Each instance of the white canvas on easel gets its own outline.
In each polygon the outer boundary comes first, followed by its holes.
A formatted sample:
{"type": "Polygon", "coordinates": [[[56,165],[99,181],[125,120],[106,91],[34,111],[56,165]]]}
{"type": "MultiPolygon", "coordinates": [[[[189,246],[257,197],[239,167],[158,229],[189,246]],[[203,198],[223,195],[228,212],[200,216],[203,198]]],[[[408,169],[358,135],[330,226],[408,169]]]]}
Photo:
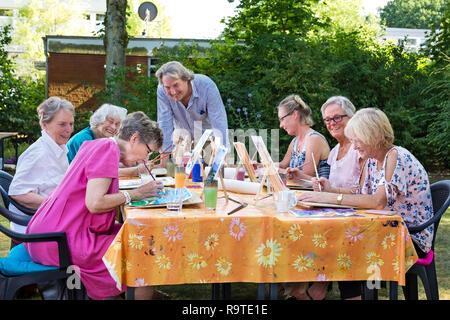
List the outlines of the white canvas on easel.
{"type": "Polygon", "coordinates": [[[190,136],[187,135],[183,137],[179,135],[178,140],[175,144],[175,147],[172,153],[174,159],[177,166],[181,166],[182,159],[184,154],[189,147],[190,150],[190,136]]]}
{"type": "Polygon", "coordinates": [[[197,161],[199,159],[200,153],[202,150],[204,145],[209,137],[212,135],[213,131],[212,129],[207,129],[203,134],[194,148],[191,157],[188,162],[185,169],[186,174],[189,176],[194,165],[197,161]]]}
{"type": "Polygon", "coordinates": [[[255,145],[258,152],[259,153],[264,170],[264,174],[261,183],[260,189],[254,200],[258,200],[259,195],[262,191],[266,178],[270,183],[271,187],[275,193],[276,192],[285,190],[289,190],[284,184],[281,179],[275,166],[273,161],[261,136],[251,136],[252,140],[255,145]]]}

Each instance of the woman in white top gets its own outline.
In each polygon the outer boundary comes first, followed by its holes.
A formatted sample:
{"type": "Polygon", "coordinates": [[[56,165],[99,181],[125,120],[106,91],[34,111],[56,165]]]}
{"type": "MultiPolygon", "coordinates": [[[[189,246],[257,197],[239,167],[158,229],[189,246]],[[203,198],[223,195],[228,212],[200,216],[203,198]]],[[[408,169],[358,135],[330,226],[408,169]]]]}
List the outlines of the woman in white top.
{"type": "MultiPolygon", "coordinates": [[[[38,209],[40,205],[51,192],[55,189],[62,179],[69,165],[67,157],[68,150],[66,145],[73,131],[74,119],[75,111],[73,106],[69,101],[61,99],[57,97],[50,97],[38,106],[37,111],[39,117],[42,130],[42,136],[31,145],[21,155],[18,160],[16,172],[9,188],[9,195],[20,204],[31,209],[38,209]]],[[[11,223],[11,229],[18,232],[25,233],[26,227],[11,223]]],[[[24,214],[10,203],[9,210],[23,215],[24,214]]]]}
{"type": "MultiPolygon", "coordinates": [[[[359,180],[361,173],[361,169],[364,161],[355,147],[345,135],[344,130],[349,120],[355,113],[356,109],[352,103],[348,98],[341,96],[332,96],[322,105],[321,110],[323,121],[331,135],[336,139],[338,143],[330,152],[328,158],[328,163],[330,167],[329,181],[332,186],[338,188],[350,188],[355,187],[359,184],[359,180]]],[[[298,299],[305,299],[322,300],[325,296],[329,282],[314,282],[308,287],[303,283],[298,283],[294,285],[290,293],[298,299]]],[[[354,281],[342,281],[338,283],[342,299],[361,299],[361,286],[360,282],[354,281]]]]}
{"type": "Polygon", "coordinates": [[[364,161],[355,147],[345,135],[344,132],[347,123],[356,111],[356,109],[350,100],[342,96],[333,96],[326,101],[321,107],[321,111],[324,123],[332,136],[336,139],[338,143],[330,152],[328,159],[328,163],[330,166],[330,174],[328,179],[334,187],[343,188],[354,187],[359,184],[359,178],[361,174],[361,169],[364,161]]]}

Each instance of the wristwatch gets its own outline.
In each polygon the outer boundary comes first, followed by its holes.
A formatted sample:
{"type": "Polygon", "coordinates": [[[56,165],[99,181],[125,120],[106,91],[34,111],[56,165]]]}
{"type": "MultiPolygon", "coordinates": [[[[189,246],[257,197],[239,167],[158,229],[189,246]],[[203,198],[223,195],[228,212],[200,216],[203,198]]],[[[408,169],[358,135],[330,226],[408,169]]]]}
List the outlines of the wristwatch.
{"type": "Polygon", "coordinates": [[[338,194],[337,197],[337,204],[340,205],[341,205],[343,198],[343,194],[338,194]]]}

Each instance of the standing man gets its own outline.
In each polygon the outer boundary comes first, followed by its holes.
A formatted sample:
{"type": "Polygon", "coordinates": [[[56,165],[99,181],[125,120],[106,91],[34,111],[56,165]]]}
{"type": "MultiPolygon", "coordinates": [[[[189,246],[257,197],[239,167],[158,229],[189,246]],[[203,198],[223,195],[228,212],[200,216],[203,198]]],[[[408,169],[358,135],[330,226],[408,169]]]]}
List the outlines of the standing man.
{"type": "Polygon", "coordinates": [[[163,149],[172,144],[172,134],[175,129],[183,129],[184,132],[190,134],[192,140],[199,139],[204,130],[212,128],[216,137],[219,132],[222,134],[221,140],[225,146],[229,147],[227,132],[228,127],[227,118],[224,105],[221,98],[220,93],[216,85],[208,76],[200,74],[195,74],[186,68],[179,62],[175,61],[171,61],[160,67],[156,73],[159,83],[157,90],[157,119],[164,136],[163,149]]]}

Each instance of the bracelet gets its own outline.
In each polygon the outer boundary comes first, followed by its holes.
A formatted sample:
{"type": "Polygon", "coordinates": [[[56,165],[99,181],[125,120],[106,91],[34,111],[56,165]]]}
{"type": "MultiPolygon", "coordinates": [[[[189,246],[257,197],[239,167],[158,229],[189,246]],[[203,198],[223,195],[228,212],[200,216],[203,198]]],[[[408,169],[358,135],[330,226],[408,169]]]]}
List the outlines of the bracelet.
{"type": "Polygon", "coordinates": [[[125,204],[128,205],[131,201],[131,197],[129,193],[129,192],[123,190],[119,191],[125,196],[125,204]]]}

